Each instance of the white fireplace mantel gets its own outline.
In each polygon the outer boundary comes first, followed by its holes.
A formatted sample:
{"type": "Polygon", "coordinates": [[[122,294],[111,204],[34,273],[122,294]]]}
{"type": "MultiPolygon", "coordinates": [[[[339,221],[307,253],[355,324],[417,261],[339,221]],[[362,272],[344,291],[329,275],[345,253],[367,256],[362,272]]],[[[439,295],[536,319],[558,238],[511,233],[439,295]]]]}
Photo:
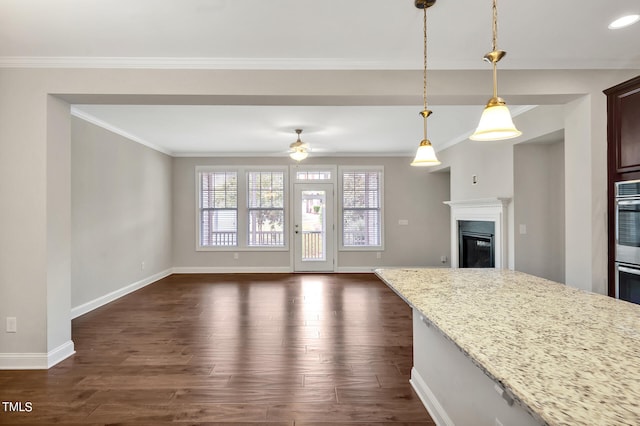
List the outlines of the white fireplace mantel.
{"type": "Polygon", "coordinates": [[[458,233],[459,231],[458,221],[489,221],[494,223],[495,229],[495,245],[494,249],[495,257],[494,261],[496,269],[506,268],[508,264],[507,257],[507,219],[508,215],[507,211],[511,198],[503,198],[498,197],[492,198],[470,200],[452,201],[443,202],[451,207],[451,266],[455,268],[459,267],[459,249],[458,245],[459,237],[458,233]]]}

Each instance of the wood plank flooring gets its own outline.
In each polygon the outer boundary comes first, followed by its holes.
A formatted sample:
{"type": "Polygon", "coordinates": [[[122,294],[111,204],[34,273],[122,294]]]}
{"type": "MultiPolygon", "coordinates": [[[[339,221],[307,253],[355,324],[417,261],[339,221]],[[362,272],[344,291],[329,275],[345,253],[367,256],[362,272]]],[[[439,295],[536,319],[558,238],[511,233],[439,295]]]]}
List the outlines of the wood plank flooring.
{"type": "Polygon", "coordinates": [[[412,328],[410,308],[372,274],[228,274],[224,275],[173,275],[74,320],[72,334],[77,354],[47,371],[0,371],[0,401],[32,402],[32,412],[10,413],[0,409],[0,424],[119,424],[154,425],[166,423],[224,425],[326,425],[386,425],[425,426],[434,424],[408,382],[412,361],[412,328]]]}

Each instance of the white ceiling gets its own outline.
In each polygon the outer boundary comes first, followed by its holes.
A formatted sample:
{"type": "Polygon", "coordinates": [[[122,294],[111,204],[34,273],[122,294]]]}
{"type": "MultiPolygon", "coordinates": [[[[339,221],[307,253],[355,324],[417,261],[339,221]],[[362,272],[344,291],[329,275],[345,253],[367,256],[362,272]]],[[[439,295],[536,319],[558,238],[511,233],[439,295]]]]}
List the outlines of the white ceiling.
{"type": "MultiPolygon", "coordinates": [[[[418,114],[419,108],[412,106],[188,106],[163,105],[74,105],[73,114],[173,156],[211,155],[235,156],[240,155],[281,156],[286,154],[289,144],[296,140],[295,128],[303,128],[301,139],[311,146],[312,155],[330,156],[335,155],[412,155],[422,138],[422,120],[418,114]]],[[[468,139],[482,112],[483,105],[475,106],[444,106],[432,107],[436,112],[429,119],[429,139],[436,142],[439,150],[468,139]]]]}
{"type": "MultiPolygon", "coordinates": [[[[422,65],[422,15],[411,0],[370,0],[363,2],[339,0],[0,0],[0,67],[31,66],[200,68],[223,69],[420,69],[422,65]]],[[[153,106],[75,105],[74,113],[175,155],[206,154],[236,155],[250,140],[252,149],[267,155],[282,152],[295,140],[294,127],[304,127],[303,138],[320,154],[410,154],[421,138],[421,123],[415,106],[153,106]]],[[[499,47],[510,52],[500,64],[500,69],[640,69],[640,24],[615,32],[606,28],[613,19],[628,13],[640,13],[639,0],[592,1],[568,0],[545,2],[499,1],[499,47]]],[[[491,0],[439,0],[429,11],[429,69],[489,69],[481,59],[491,46],[491,0]]],[[[436,113],[429,119],[429,137],[439,149],[465,139],[476,125],[482,106],[431,106],[436,113]]]]}

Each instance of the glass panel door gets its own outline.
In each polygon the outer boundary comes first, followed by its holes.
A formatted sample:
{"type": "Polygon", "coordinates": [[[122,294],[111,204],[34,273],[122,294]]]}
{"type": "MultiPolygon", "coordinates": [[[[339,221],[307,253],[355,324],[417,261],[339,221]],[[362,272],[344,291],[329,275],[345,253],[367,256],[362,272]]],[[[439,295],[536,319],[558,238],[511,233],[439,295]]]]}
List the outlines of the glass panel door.
{"type": "Polygon", "coordinates": [[[295,272],[330,271],[334,271],[334,231],[333,184],[304,183],[295,185],[295,214],[293,226],[295,261],[295,272]]]}

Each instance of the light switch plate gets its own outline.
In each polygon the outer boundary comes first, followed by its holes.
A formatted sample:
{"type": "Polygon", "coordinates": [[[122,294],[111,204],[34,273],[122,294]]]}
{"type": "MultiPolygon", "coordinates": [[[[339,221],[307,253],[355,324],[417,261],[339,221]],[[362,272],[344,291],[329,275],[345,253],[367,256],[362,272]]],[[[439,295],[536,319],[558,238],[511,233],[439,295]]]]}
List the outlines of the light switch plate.
{"type": "Polygon", "coordinates": [[[16,333],[17,331],[17,318],[15,317],[7,317],[6,320],[6,331],[9,333],[16,333]]]}

